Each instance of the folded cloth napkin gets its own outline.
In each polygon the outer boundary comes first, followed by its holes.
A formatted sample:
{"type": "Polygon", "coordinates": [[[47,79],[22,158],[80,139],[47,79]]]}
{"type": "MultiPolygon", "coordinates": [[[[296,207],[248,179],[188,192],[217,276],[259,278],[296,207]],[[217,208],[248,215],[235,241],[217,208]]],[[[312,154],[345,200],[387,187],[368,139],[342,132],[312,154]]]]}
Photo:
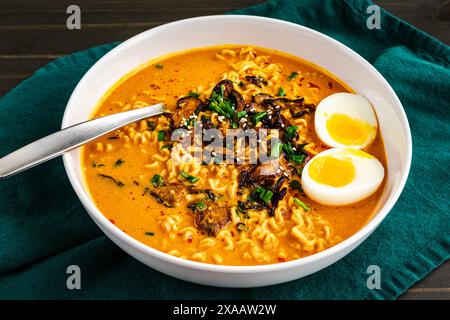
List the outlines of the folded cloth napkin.
{"type": "MultiPolygon", "coordinates": [[[[377,68],[394,88],[405,108],[412,130],[414,151],[411,171],[405,190],[393,210],[372,236],[345,258],[316,274],[288,283],[264,288],[246,289],[226,289],[197,285],[172,278],[151,269],[125,254],[100,232],[82,207],[68,181],[60,158],[11,178],[0,182],[0,299],[90,299],[94,298],[109,299],[127,298],[140,299],[348,299],[393,299],[449,258],[450,246],[449,188],[450,138],[449,124],[450,60],[449,47],[381,9],[381,29],[369,30],[366,26],[367,8],[374,3],[367,1],[346,0],[338,1],[293,0],[289,1],[272,1],[233,13],[265,16],[286,20],[312,28],[335,38],[358,52],[377,68]],[[73,264],[81,267],[81,290],[68,290],[66,286],[66,268],[73,264]],[[369,265],[378,265],[381,271],[381,290],[369,290],[366,284],[369,265]]],[[[29,142],[59,129],[63,112],[69,97],[78,81],[90,67],[116,44],[107,44],[60,58],[40,69],[30,78],[24,81],[0,100],[0,156],[5,154],[29,142]]]]}

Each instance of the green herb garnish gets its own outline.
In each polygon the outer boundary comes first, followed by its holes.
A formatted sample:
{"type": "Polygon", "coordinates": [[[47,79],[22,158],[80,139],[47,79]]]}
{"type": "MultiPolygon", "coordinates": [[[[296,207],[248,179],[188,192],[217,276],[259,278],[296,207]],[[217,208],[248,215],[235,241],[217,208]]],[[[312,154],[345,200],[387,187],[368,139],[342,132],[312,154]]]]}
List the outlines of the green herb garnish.
{"type": "Polygon", "coordinates": [[[162,176],[158,174],[154,174],[151,180],[151,182],[155,188],[157,188],[165,185],[165,184],[164,180],[162,176]]]}
{"type": "Polygon", "coordinates": [[[289,81],[295,79],[298,75],[298,73],[296,72],[292,72],[287,78],[289,81]]]}
{"type": "Polygon", "coordinates": [[[294,139],[296,135],[298,127],[298,126],[293,125],[288,127],[287,127],[284,129],[285,133],[285,137],[290,140],[294,139]]]}
{"type": "Polygon", "coordinates": [[[273,192],[264,188],[260,187],[257,187],[254,192],[255,193],[251,196],[253,199],[254,200],[261,200],[265,203],[268,204],[271,199],[273,195],[273,192]],[[256,199],[254,198],[255,196],[256,198],[256,199]]]}
{"type": "Polygon", "coordinates": [[[196,205],[196,209],[200,211],[203,211],[207,209],[207,205],[202,201],[198,202],[196,205]]]}
{"type": "Polygon", "coordinates": [[[265,112],[260,112],[252,116],[251,117],[252,122],[255,124],[257,123],[267,116],[267,113],[265,112]]]}
{"type": "Polygon", "coordinates": [[[280,156],[280,155],[283,145],[280,140],[276,139],[273,146],[272,145],[271,153],[271,157],[274,158],[278,159],[280,156]]]}
{"type": "Polygon", "coordinates": [[[300,192],[302,191],[302,187],[300,182],[297,180],[293,180],[289,182],[289,187],[294,190],[300,191],[300,192]]]}
{"type": "Polygon", "coordinates": [[[237,113],[237,118],[240,119],[246,116],[247,114],[247,112],[245,111],[241,111],[237,113]]]}
{"type": "Polygon", "coordinates": [[[209,103],[208,108],[218,114],[223,116],[227,118],[231,121],[231,125],[233,126],[234,122],[233,123],[235,112],[235,103],[231,100],[224,97],[225,86],[221,84],[219,93],[217,90],[213,91],[210,100],[209,98],[209,103]]]}
{"type": "Polygon", "coordinates": [[[172,144],[165,144],[167,145],[163,145],[161,148],[161,150],[166,149],[170,150],[174,147],[173,146],[172,144]]]}
{"type": "Polygon", "coordinates": [[[158,131],[157,138],[158,141],[164,141],[165,137],[165,132],[163,131],[158,131]]]}
{"type": "Polygon", "coordinates": [[[310,209],[310,207],[306,204],[297,198],[295,198],[293,199],[294,203],[295,203],[306,211],[309,211],[310,209]]]}
{"type": "Polygon", "coordinates": [[[286,96],[286,92],[284,88],[282,87],[280,87],[278,91],[277,96],[282,97],[286,96]]]}
{"type": "Polygon", "coordinates": [[[156,126],[156,123],[153,121],[147,120],[147,125],[150,130],[154,130],[156,126]]]}
{"type": "Polygon", "coordinates": [[[306,155],[302,154],[298,155],[300,154],[294,154],[296,155],[292,155],[290,159],[295,163],[298,164],[302,164],[304,161],[306,157],[306,155]]]}
{"type": "Polygon", "coordinates": [[[159,69],[163,69],[164,66],[161,64],[156,64],[155,67],[159,69]]]}
{"type": "Polygon", "coordinates": [[[196,92],[190,91],[188,95],[190,97],[199,98],[200,96],[200,94],[196,92]]]}
{"type": "Polygon", "coordinates": [[[116,162],[115,161],[114,167],[118,167],[122,165],[125,161],[119,158],[116,162]]]}
{"type": "Polygon", "coordinates": [[[199,181],[199,178],[191,175],[183,171],[180,171],[180,175],[183,179],[187,180],[191,183],[195,183],[199,181]]]}
{"type": "Polygon", "coordinates": [[[152,236],[156,235],[155,234],[154,232],[145,232],[145,235],[152,236]]]}
{"type": "Polygon", "coordinates": [[[306,155],[300,151],[300,153],[298,150],[294,150],[291,144],[289,143],[285,143],[282,148],[286,156],[287,160],[293,162],[298,165],[304,163],[302,162],[306,159],[306,155]]]}

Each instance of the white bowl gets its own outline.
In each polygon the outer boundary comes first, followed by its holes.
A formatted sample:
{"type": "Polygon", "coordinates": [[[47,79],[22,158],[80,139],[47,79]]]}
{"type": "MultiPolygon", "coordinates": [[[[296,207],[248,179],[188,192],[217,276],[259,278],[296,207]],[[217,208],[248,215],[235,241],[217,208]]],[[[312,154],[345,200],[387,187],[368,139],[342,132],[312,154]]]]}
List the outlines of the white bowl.
{"type": "Polygon", "coordinates": [[[384,141],[388,160],[387,181],[376,215],[357,233],[335,246],[314,255],[292,261],[276,264],[253,266],[226,266],[207,264],[177,258],[152,248],[136,240],[122,231],[114,225],[97,209],[84,185],[80,163],[80,149],[64,155],[64,163],[67,174],[76,193],[89,214],[95,222],[111,240],[136,259],[157,270],[180,279],[202,284],[226,287],[254,287],[276,284],[300,278],[321,270],[342,258],[363,242],[377,227],[386,216],[397,200],[405,184],[410,167],[412,147],[409,125],[401,103],[393,90],[381,74],[364,59],[349,48],[327,36],[308,28],[284,21],[253,16],[231,15],[193,18],[167,24],[144,32],[124,42],[100,59],[85,75],[74,90],[66,108],[62,124],[62,128],[87,120],[101,97],[110,87],[124,75],[149,60],[170,53],[187,49],[222,44],[246,44],[275,49],[304,58],[328,70],[346,83],[359,93],[367,97],[375,107],[384,141]]]}

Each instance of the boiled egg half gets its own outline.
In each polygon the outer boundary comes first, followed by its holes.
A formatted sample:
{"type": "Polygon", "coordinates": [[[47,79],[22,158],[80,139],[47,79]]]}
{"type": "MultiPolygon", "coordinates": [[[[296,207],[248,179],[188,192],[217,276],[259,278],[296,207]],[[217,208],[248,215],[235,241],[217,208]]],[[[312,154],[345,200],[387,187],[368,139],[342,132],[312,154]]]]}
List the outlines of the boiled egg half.
{"type": "Polygon", "coordinates": [[[336,93],[327,97],[320,102],[317,107],[314,120],[316,133],[322,142],[330,147],[341,147],[359,149],[363,149],[373,142],[377,134],[377,119],[371,104],[367,99],[360,95],[349,93],[336,93]]]}
{"type": "Polygon", "coordinates": [[[302,174],[301,182],[304,191],[308,197],[324,205],[336,206],[347,205],[365,199],[376,191],[380,186],[384,178],[384,169],[380,161],[371,155],[363,151],[349,148],[333,148],[322,152],[317,155],[305,165],[302,174]]]}

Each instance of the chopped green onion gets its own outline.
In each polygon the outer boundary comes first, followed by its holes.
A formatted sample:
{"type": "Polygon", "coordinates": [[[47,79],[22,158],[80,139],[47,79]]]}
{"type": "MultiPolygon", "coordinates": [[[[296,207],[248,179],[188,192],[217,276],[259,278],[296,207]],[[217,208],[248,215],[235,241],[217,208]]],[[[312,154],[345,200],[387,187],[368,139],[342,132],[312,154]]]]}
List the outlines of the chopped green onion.
{"type": "Polygon", "coordinates": [[[165,132],[163,131],[158,131],[157,138],[158,141],[164,141],[165,137],[165,132]]]}
{"type": "Polygon", "coordinates": [[[265,189],[261,187],[257,187],[255,190],[256,196],[257,196],[259,200],[261,200],[267,204],[271,199],[273,195],[273,192],[269,190],[265,189]]]}
{"type": "MultiPolygon", "coordinates": [[[[235,103],[231,100],[224,97],[225,86],[221,84],[220,88],[220,92],[213,91],[210,100],[209,98],[209,103],[208,108],[218,114],[227,118],[232,122],[235,114],[235,103]]],[[[238,126],[235,124],[236,128],[238,126]]]]}
{"type": "Polygon", "coordinates": [[[248,114],[247,113],[246,111],[241,111],[237,113],[237,118],[239,119],[244,117],[248,114]]]}
{"type": "Polygon", "coordinates": [[[156,123],[153,121],[147,120],[147,125],[150,130],[154,130],[156,126],[156,123]]]}
{"type": "Polygon", "coordinates": [[[173,147],[173,145],[171,144],[165,144],[167,145],[163,145],[161,148],[161,150],[166,149],[167,149],[171,150],[173,147]]]}
{"type": "Polygon", "coordinates": [[[271,153],[271,157],[276,158],[276,159],[280,157],[280,155],[283,145],[280,140],[276,139],[273,146],[272,145],[271,153]]]}
{"type": "Polygon", "coordinates": [[[272,199],[273,193],[273,192],[269,190],[268,190],[263,194],[262,199],[265,203],[270,203],[268,202],[272,199]]]}
{"type": "Polygon", "coordinates": [[[200,94],[196,92],[190,91],[188,95],[190,97],[199,98],[200,96],[200,94]]]}
{"type": "Polygon", "coordinates": [[[298,75],[298,73],[296,72],[292,72],[287,78],[289,81],[295,79],[298,75]]]}
{"type": "Polygon", "coordinates": [[[298,151],[295,151],[290,143],[286,143],[284,144],[283,145],[283,151],[285,152],[287,160],[294,162],[296,164],[302,164],[306,158],[306,155],[298,151]]]}
{"type": "Polygon", "coordinates": [[[297,198],[295,198],[293,199],[294,203],[295,203],[306,211],[309,211],[310,209],[310,207],[306,204],[297,198]]]}
{"type": "Polygon", "coordinates": [[[306,157],[307,156],[303,154],[299,155],[296,154],[291,156],[291,160],[295,162],[297,164],[302,164],[306,157]]]}
{"type": "Polygon", "coordinates": [[[286,92],[284,88],[282,87],[280,87],[278,91],[277,96],[282,97],[286,96],[286,92]]]}
{"type": "Polygon", "coordinates": [[[155,234],[154,232],[145,232],[145,235],[152,236],[156,235],[155,234]]]}
{"type": "Polygon", "coordinates": [[[294,190],[302,191],[302,187],[300,182],[297,180],[292,180],[291,182],[290,180],[289,187],[294,190]]]}
{"type": "Polygon", "coordinates": [[[285,133],[285,137],[290,140],[293,140],[291,139],[295,138],[297,132],[298,126],[293,125],[288,127],[287,127],[284,129],[285,133]]]}
{"type": "Polygon", "coordinates": [[[265,112],[260,112],[256,114],[251,117],[252,122],[255,124],[257,123],[267,116],[267,113],[265,112]]]}
{"type": "Polygon", "coordinates": [[[159,69],[163,69],[163,65],[161,64],[156,64],[155,67],[159,69]]]}
{"type": "Polygon", "coordinates": [[[191,175],[183,171],[180,171],[180,175],[182,178],[187,180],[191,183],[195,183],[200,180],[198,179],[200,178],[191,175]]]}
{"type": "Polygon", "coordinates": [[[207,209],[207,205],[202,201],[198,202],[196,205],[196,209],[200,211],[203,211],[207,209]]]}
{"type": "Polygon", "coordinates": [[[152,176],[151,182],[155,188],[157,188],[163,186],[165,184],[162,176],[158,174],[156,174],[152,176]]]}

